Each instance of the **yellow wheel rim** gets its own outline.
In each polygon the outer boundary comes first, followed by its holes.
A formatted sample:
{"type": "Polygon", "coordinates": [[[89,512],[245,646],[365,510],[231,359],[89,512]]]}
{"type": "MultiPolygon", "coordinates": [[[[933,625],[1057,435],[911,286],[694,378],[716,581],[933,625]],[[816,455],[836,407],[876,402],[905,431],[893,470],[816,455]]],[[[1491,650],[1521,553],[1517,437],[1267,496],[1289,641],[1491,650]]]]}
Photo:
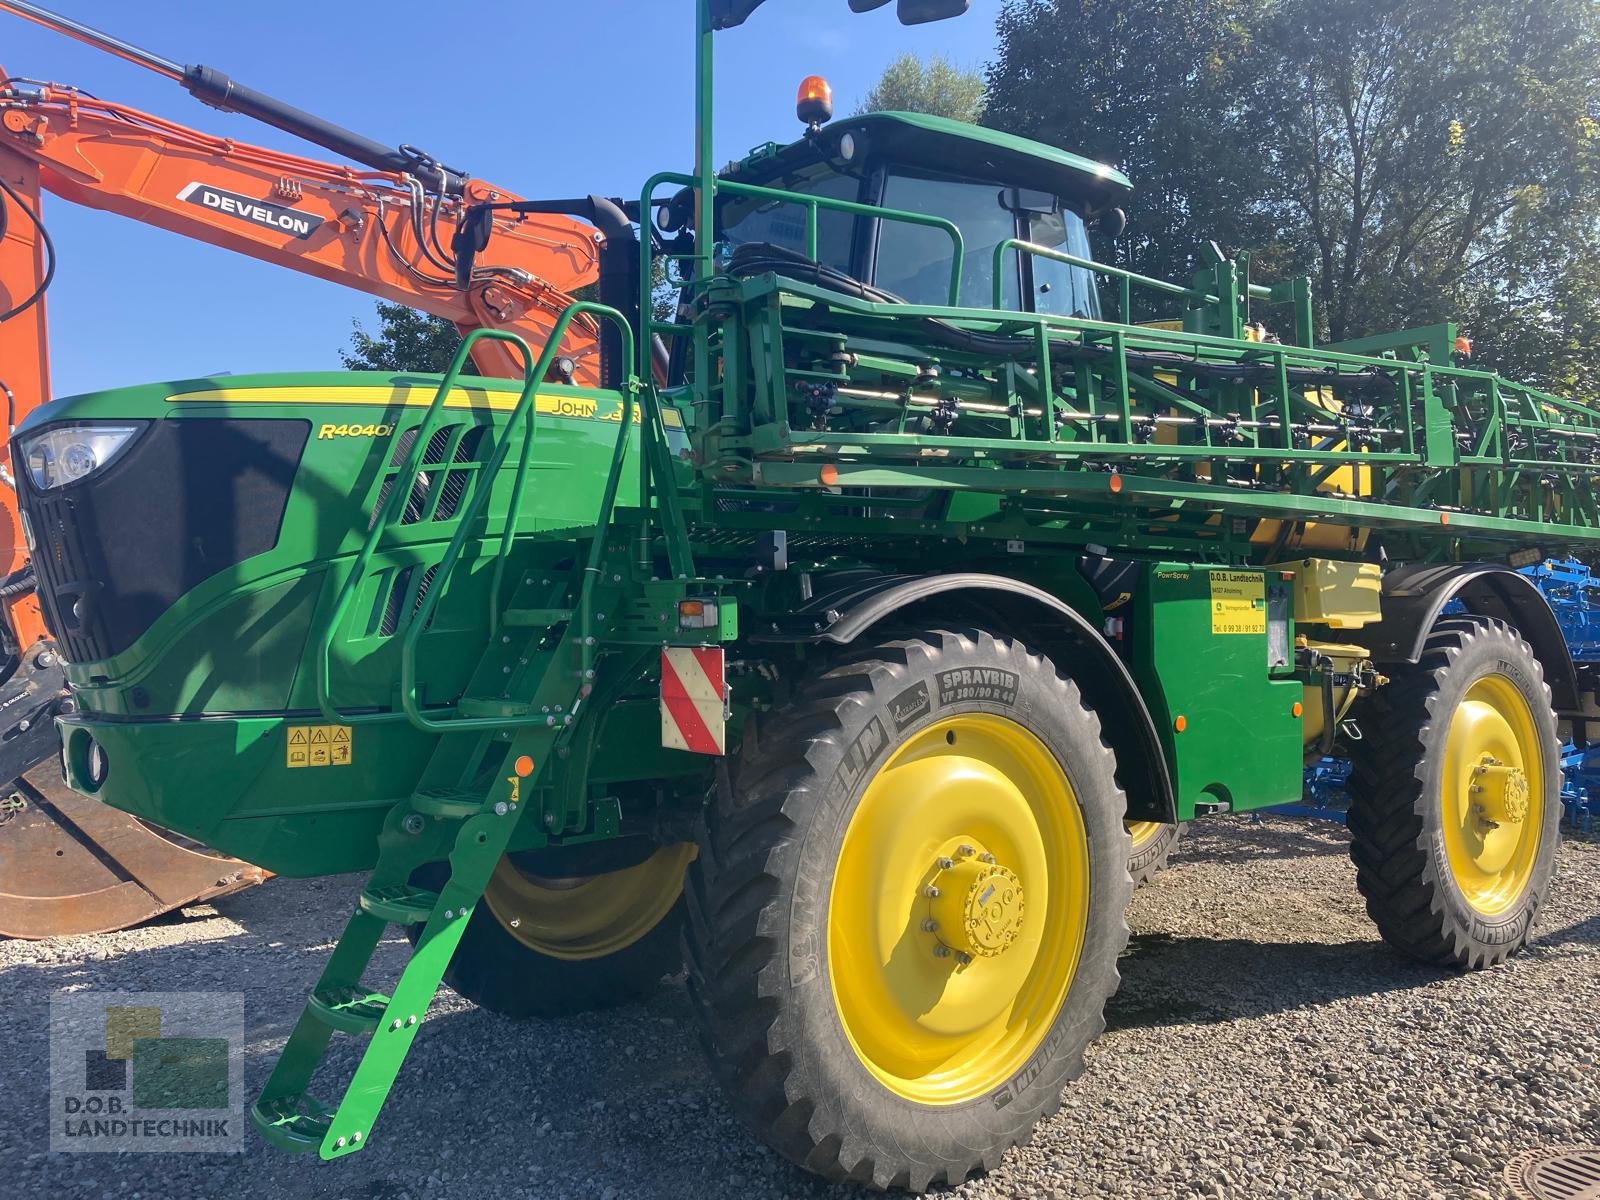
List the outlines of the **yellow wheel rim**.
{"type": "Polygon", "coordinates": [[[1125,821],[1125,828],[1132,840],[1132,851],[1135,855],[1158,836],[1166,827],[1164,823],[1148,821],[1125,821]]]}
{"type": "Polygon", "coordinates": [[[903,744],[868,784],[846,831],[831,889],[827,954],[834,999],[847,1037],[861,1061],[882,1084],[901,1097],[925,1104],[956,1104],[991,1092],[1020,1070],[1043,1041],[1063,1004],[1081,956],[1088,916],[1089,868],[1086,831],[1073,789],[1056,758],[1037,737],[1014,721],[988,714],[966,714],[935,723],[903,744]]]}
{"type": "Polygon", "coordinates": [[[550,957],[568,960],[596,959],[614,954],[630,946],[655,928],[670,912],[681,894],[685,872],[698,850],[691,842],[661,847],[646,860],[632,867],[595,876],[563,879],[544,879],[522,873],[507,857],[501,859],[484,893],[488,906],[507,933],[527,947],[550,957]]]}
{"type": "Polygon", "coordinates": [[[1528,700],[1509,678],[1495,673],[1473,683],[1451,717],[1443,758],[1442,785],[1443,839],[1452,876],[1469,905],[1490,917],[1505,911],[1521,897],[1531,877],[1540,852],[1545,804],[1545,777],[1540,735],[1528,700]]]}

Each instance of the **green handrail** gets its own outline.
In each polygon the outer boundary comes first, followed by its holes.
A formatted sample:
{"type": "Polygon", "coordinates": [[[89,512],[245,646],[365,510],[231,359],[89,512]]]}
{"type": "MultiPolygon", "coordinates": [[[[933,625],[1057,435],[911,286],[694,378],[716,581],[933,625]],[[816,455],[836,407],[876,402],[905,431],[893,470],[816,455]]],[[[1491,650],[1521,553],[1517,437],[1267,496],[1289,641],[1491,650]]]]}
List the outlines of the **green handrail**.
{"type": "MultiPolygon", "coordinates": [[[[432,718],[423,712],[417,697],[416,650],[474,525],[486,508],[492,488],[487,484],[474,490],[461,514],[457,529],[439,566],[434,583],[410,617],[401,648],[400,697],[404,715],[413,727],[426,732],[483,732],[518,727],[529,722],[522,716],[432,718]]],[[[624,361],[633,361],[633,331],[622,312],[597,302],[574,302],[562,311],[530,376],[531,386],[525,388],[485,469],[484,479],[492,481],[504,464],[515,428],[521,419],[527,420],[527,433],[513,486],[513,506],[520,497],[528,468],[535,425],[537,383],[547,375],[572,319],[583,313],[614,323],[620,332],[624,361]]],[[[589,608],[606,530],[611,523],[628,441],[632,429],[635,391],[640,385],[636,376],[630,376],[621,391],[622,409],[617,440],[582,584],[578,607],[585,662],[590,661],[589,608]]],[[[495,590],[490,596],[491,605],[498,603],[501,572],[516,525],[515,507],[508,514],[496,562],[495,590]]],[[[526,359],[528,353],[526,343],[521,344],[526,359]]]]}
{"type": "MultiPolygon", "coordinates": [[[[585,302],[570,304],[559,317],[537,360],[525,340],[513,333],[492,329],[477,329],[465,337],[417,429],[410,452],[362,546],[321,631],[315,653],[317,704],[325,720],[351,725],[403,720],[428,731],[510,727],[524,722],[515,718],[477,718],[436,721],[423,714],[416,700],[415,658],[418,642],[442,595],[444,583],[459,560],[471,529],[485,509],[497,475],[508,456],[513,433],[521,421],[527,426],[506,524],[497,553],[492,605],[497,602],[506,557],[516,529],[517,508],[528,469],[535,431],[537,392],[573,319],[585,312],[615,323],[622,333],[623,361],[633,361],[633,329],[619,311],[600,304],[585,302]],[[331,649],[378,546],[401,512],[411,489],[401,483],[415,479],[436,423],[465,366],[474,345],[483,340],[505,341],[519,350],[525,365],[524,386],[491,456],[478,472],[478,483],[458,517],[456,531],[436,572],[436,581],[413,613],[401,618],[407,625],[401,648],[401,712],[349,713],[338,710],[331,696],[331,649]]],[[[632,417],[637,378],[631,375],[623,391],[623,417],[600,515],[602,531],[610,522],[632,417]]],[[[600,546],[598,533],[591,562],[600,546]]],[[[589,594],[586,574],[584,595],[589,594]]]]}
{"type": "MultiPolygon", "coordinates": [[[[940,229],[952,239],[950,305],[959,305],[961,280],[965,264],[965,247],[962,233],[954,222],[934,215],[891,209],[828,197],[823,197],[718,179],[714,184],[716,192],[799,205],[806,210],[806,242],[808,255],[815,260],[818,247],[818,211],[823,209],[940,229]]],[[[673,322],[658,322],[652,319],[652,265],[655,253],[649,237],[641,237],[640,243],[641,287],[641,310],[650,333],[675,329],[673,322]]],[[[656,191],[663,185],[673,184],[683,188],[698,188],[699,180],[695,177],[673,172],[661,172],[650,178],[641,191],[641,214],[653,212],[656,191]]],[[[648,374],[650,363],[642,360],[639,369],[642,378],[648,374]]],[[[641,347],[641,353],[649,353],[648,338],[641,347]]]]}
{"type": "MultiPolygon", "coordinates": [[[[416,434],[404,464],[371,526],[326,622],[320,632],[315,659],[317,704],[325,720],[351,725],[376,723],[400,718],[401,714],[389,712],[354,714],[338,711],[331,696],[331,648],[377,548],[408,500],[440,412],[454,389],[474,345],[489,339],[509,343],[521,352],[526,371],[517,410],[536,393],[539,377],[532,372],[532,352],[520,335],[497,329],[477,329],[463,339],[422,421],[415,427],[416,434]]],[[[546,351],[558,344],[559,335],[551,339],[546,351]]],[[[392,440],[404,435],[397,427],[392,440]]],[[[493,478],[480,474],[480,480],[493,478]]]]}
{"type": "MultiPolygon", "coordinates": [[[[942,217],[881,208],[847,201],[716,179],[712,185],[714,192],[799,204],[806,209],[806,244],[811,258],[817,257],[819,212],[821,208],[942,229],[952,240],[950,297],[952,305],[958,302],[965,255],[962,233],[954,223],[942,217]]],[[[657,505],[673,575],[687,578],[694,573],[693,556],[680,505],[660,448],[666,443],[659,402],[654,389],[647,389],[643,402],[641,506],[647,505],[650,476],[657,476],[660,486],[657,505]]],[[[640,321],[643,335],[637,348],[639,378],[651,378],[653,337],[656,333],[681,334],[686,330],[673,321],[657,321],[653,315],[654,249],[650,236],[640,237],[640,321]]],[[[698,177],[672,172],[660,172],[646,182],[641,193],[641,214],[652,213],[657,189],[668,184],[697,190],[702,184],[698,177]]],[[[701,242],[695,255],[662,255],[666,258],[691,258],[709,262],[708,243],[701,242]]],[[[698,209],[709,212],[709,204],[698,209]]]]}
{"type": "Polygon", "coordinates": [[[1205,302],[1214,298],[1199,290],[1144,275],[1016,238],[1006,238],[997,245],[994,252],[993,299],[995,309],[1004,309],[1004,277],[1005,257],[1009,252],[1018,251],[1031,257],[1038,257],[1085,269],[1120,281],[1119,316],[1125,323],[1129,318],[1131,305],[1131,285],[1136,284],[1159,292],[1205,302]]]}

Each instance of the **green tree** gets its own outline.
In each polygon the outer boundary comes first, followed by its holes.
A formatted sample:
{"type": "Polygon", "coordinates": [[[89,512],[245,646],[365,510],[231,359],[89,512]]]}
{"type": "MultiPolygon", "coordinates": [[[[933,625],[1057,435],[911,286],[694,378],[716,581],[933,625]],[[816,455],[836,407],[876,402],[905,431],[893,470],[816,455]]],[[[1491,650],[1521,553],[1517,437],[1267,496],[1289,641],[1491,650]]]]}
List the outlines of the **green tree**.
{"type": "Polygon", "coordinates": [[[998,18],[998,59],[989,67],[986,124],[1067,149],[1125,170],[1136,189],[1128,205],[1129,232],[1111,252],[1118,264],[1161,278],[1186,279],[1200,247],[1213,238],[1228,248],[1266,249],[1273,230],[1251,207],[1264,187],[1264,165],[1238,98],[1250,86],[1256,29],[1268,8],[1264,0],[1011,0],[998,18]]]}
{"type": "Polygon", "coordinates": [[[448,368],[461,342],[459,332],[451,322],[423,313],[401,304],[379,301],[376,308],[379,325],[376,333],[369,333],[360,319],[353,320],[352,349],[339,351],[346,369],[400,372],[444,373],[448,368]]]}
{"type": "Polygon", "coordinates": [[[925,62],[912,53],[904,53],[891,62],[861,103],[857,113],[888,111],[919,112],[974,123],[981,119],[985,106],[985,82],[981,72],[962,69],[944,56],[934,55],[925,62]]]}
{"type": "Polygon", "coordinates": [[[1262,38],[1264,87],[1252,94],[1245,109],[1268,143],[1269,183],[1264,206],[1292,254],[1285,266],[1311,272],[1330,338],[1338,340],[1389,328],[1459,317],[1482,329],[1481,350],[1532,371],[1536,383],[1558,381],[1513,344],[1515,328],[1553,350],[1560,326],[1583,316],[1570,277],[1591,262],[1600,205],[1595,117],[1600,114],[1600,26],[1593,0],[1485,0],[1467,7],[1454,0],[1303,0],[1284,5],[1262,38]]]}
{"type": "Polygon", "coordinates": [[[1337,340],[1457,318],[1475,338],[1480,364],[1568,394],[1600,398],[1600,307],[1595,291],[1600,235],[1600,8],[1586,0],[1304,0],[1009,0],[1001,14],[999,56],[989,70],[989,123],[1122,165],[1135,181],[1131,230],[1118,256],[1146,274],[1185,278],[1195,249],[1213,237],[1227,250],[1253,249],[1259,278],[1312,275],[1325,338],[1337,340]]]}

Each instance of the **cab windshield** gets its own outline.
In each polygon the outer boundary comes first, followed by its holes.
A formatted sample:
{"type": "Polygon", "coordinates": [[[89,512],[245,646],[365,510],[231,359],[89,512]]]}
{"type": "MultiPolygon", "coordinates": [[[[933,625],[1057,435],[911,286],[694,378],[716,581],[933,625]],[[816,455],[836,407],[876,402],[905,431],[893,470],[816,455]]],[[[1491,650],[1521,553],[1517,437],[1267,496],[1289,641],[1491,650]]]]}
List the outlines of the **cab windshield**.
{"type": "MultiPolygon", "coordinates": [[[[945,218],[960,228],[965,249],[958,305],[971,308],[993,308],[995,249],[1006,239],[1025,241],[1087,260],[1092,254],[1084,219],[1051,195],[983,182],[955,180],[894,168],[882,175],[881,207],[945,218]]],[[[891,220],[880,220],[874,249],[870,221],[858,221],[854,215],[824,207],[818,210],[818,262],[847,274],[858,275],[858,252],[872,260],[864,273],[876,287],[915,305],[949,305],[952,242],[943,229],[891,220]]],[[[1098,319],[1101,311],[1094,275],[1087,268],[1015,252],[1007,255],[1001,293],[1001,308],[1098,319]]],[[[771,244],[803,255],[806,251],[807,210],[803,204],[728,195],[719,205],[721,240],[728,251],[750,244],[771,244]]],[[[862,179],[821,162],[764,182],[765,187],[829,199],[855,201],[863,199],[862,179]]]]}
{"type": "MultiPolygon", "coordinates": [[[[954,222],[963,235],[964,255],[959,302],[962,307],[985,308],[993,307],[995,250],[1006,239],[1027,241],[1083,259],[1090,258],[1090,245],[1083,218],[1054,200],[989,183],[950,180],[906,173],[891,173],[885,186],[883,208],[938,216],[954,222]]],[[[952,243],[946,231],[885,219],[878,240],[874,285],[915,304],[939,306],[949,304],[952,243]]],[[[1002,284],[1001,308],[1095,318],[1101,314],[1093,275],[1088,269],[1043,258],[1012,253],[1002,284]],[[1025,288],[1032,303],[1022,303],[1025,288]]]]}

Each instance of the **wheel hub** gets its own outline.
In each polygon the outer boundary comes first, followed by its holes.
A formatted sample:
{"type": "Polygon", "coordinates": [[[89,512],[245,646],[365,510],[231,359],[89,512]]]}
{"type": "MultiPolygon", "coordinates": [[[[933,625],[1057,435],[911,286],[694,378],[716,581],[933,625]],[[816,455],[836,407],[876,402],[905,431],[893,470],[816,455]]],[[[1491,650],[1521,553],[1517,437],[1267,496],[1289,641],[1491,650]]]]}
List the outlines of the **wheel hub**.
{"type": "Polygon", "coordinates": [[[1527,776],[1519,767],[1509,766],[1490,755],[1484,755],[1472,772],[1470,793],[1481,820],[1492,827],[1508,824],[1518,824],[1525,820],[1529,812],[1530,796],[1527,776]]]}
{"type": "Polygon", "coordinates": [[[1024,889],[1016,873],[997,862],[993,853],[981,852],[971,843],[962,843],[955,856],[935,859],[933,881],[929,888],[929,918],[924,927],[937,938],[934,953],[939,956],[954,955],[962,965],[976,957],[995,958],[1005,953],[1016,941],[1022,928],[1025,905],[1024,889]]]}

